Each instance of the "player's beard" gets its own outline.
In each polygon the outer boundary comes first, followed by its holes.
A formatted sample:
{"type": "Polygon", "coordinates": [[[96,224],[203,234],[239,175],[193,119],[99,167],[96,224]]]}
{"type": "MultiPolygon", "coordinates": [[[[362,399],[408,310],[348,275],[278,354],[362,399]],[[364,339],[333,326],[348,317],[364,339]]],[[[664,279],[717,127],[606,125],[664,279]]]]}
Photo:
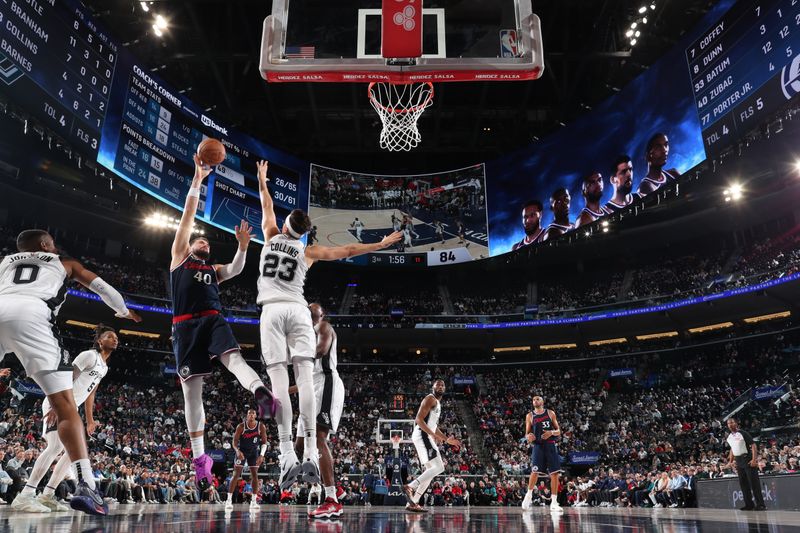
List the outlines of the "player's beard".
{"type": "Polygon", "coordinates": [[[587,193],[586,196],[586,201],[589,203],[598,203],[601,199],[603,194],[602,191],[598,192],[587,193]]]}
{"type": "Polygon", "coordinates": [[[196,257],[204,261],[206,261],[210,258],[210,254],[208,251],[202,250],[197,250],[192,252],[196,257]]]}
{"type": "Polygon", "coordinates": [[[632,179],[631,181],[627,181],[619,186],[617,190],[617,191],[621,196],[625,196],[629,195],[632,191],[633,186],[632,185],[632,179]]]}
{"type": "Polygon", "coordinates": [[[535,235],[540,229],[539,223],[534,226],[528,227],[526,226],[524,229],[526,236],[531,237],[535,235]]]}
{"type": "Polygon", "coordinates": [[[443,398],[443,393],[439,393],[435,391],[433,393],[437,400],[441,400],[442,396],[443,398]]]}

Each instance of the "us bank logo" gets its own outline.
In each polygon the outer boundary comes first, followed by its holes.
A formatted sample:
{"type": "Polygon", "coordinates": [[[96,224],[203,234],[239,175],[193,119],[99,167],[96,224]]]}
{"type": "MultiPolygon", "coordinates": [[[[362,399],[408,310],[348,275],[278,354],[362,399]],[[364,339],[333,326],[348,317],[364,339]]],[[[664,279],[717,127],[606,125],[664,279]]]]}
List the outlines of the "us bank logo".
{"type": "Polygon", "coordinates": [[[789,100],[800,93],[800,55],[798,55],[789,66],[782,69],[781,78],[781,86],[785,97],[789,100]]]}
{"type": "Polygon", "coordinates": [[[21,69],[4,55],[0,53],[0,81],[1,81],[10,86],[23,76],[23,73],[21,69]]]}

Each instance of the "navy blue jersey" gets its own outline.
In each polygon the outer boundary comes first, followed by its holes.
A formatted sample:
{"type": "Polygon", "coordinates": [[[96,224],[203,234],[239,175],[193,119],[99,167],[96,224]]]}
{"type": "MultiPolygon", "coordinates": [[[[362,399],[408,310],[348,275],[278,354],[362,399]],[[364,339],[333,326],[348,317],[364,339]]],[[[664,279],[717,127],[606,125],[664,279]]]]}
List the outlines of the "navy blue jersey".
{"type": "Polygon", "coordinates": [[[197,258],[190,254],[180,265],[170,272],[170,279],[172,300],[173,316],[193,315],[211,310],[221,312],[222,306],[219,297],[219,290],[217,274],[213,266],[197,258]]]}
{"type": "Polygon", "coordinates": [[[534,444],[552,443],[556,443],[556,437],[552,436],[548,439],[543,439],[542,434],[546,431],[551,431],[556,430],[548,410],[546,410],[542,413],[537,413],[533,411],[531,412],[532,422],[532,431],[536,439],[534,444]]]}
{"type": "Polygon", "coordinates": [[[245,421],[243,431],[239,440],[239,449],[246,455],[258,451],[261,443],[260,430],[260,423],[257,422],[255,428],[249,429],[245,421]]]}

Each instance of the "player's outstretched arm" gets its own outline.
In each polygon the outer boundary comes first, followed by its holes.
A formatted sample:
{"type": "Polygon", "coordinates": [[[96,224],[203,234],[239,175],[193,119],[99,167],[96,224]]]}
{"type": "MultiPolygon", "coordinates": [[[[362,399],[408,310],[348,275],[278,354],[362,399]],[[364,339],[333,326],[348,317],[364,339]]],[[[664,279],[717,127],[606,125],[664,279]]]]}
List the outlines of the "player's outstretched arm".
{"type": "Polygon", "coordinates": [[[252,236],[250,232],[252,229],[247,221],[241,220],[240,225],[235,226],[235,230],[236,238],[239,244],[238,248],[231,263],[223,265],[221,264],[214,265],[217,275],[218,281],[221,282],[228,280],[240,274],[243,270],[245,264],[248,246],[252,236]]]}
{"type": "Polygon", "coordinates": [[[274,206],[272,197],[268,189],[267,182],[268,161],[259,161],[257,164],[257,173],[262,210],[262,230],[264,235],[265,241],[270,239],[279,233],[281,233],[277,225],[277,220],[274,211],[274,206]]]}
{"type": "Polygon", "coordinates": [[[130,319],[136,322],[141,322],[141,317],[134,311],[127,308],[124,299],[120,293],[96,274],[83,267],[78,261],[71,259],[63,259],[62,261],[67,271],[70,278],[78,282],[98,295],[106,305],[115,311],[117,317],[130,319]]]}
{"type": "Polygon", "coordinates": [[[212,169],[203,165],[196,153],[193,157],[195,165],[195,170],[191,186],[187,194],[183,211],[178,228],[176,232],[171,251],[172,258],[170,268],[173,269],[184,260],[189,253],[189,243],[191,236],[192,227],[198,206],[201,186],[206,177],[211,173],[212,169]]]}
{"type": "Polygon", "coordinates": [[[321,260],[328,261],[348,258],[379,250],[386,248],[399,241],[402,236],[402,232],[395,232],[390,235],[385,237],[379,243],[361,244],[353,244],[336,247],[327,247],[316,245],[307,247],[305,251],[306,258],[312,261],[321,260]]]}

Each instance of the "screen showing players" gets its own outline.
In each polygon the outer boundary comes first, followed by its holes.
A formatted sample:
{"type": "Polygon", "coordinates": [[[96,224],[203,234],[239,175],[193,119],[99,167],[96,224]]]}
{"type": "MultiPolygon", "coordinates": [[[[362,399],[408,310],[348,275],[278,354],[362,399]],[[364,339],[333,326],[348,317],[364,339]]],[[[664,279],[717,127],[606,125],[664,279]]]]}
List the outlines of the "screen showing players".
{"type": "Polygon", "coordinates": [[[182,209],[193,171],[192,155],[203,138],[220,138],[228,151],[224,162],[216,167],[202,188],[198,216],[202,221],[230,231],[244,218],[252,224],[259,241],[261,212],[254,164],[263,158],[270,161],[270,186],[279,222],[294,208],[308,209],[316,227],[309,240],[327,245],[375,241],[394,229],[404,233],[400,246],[357,259],[355,263],[394,266],[434,266],[494,256],[573,233],[668,186],[709,156],[713,156],[771,117],[800,92],[800,3],[796,0],[721,0],[662,57],[617,94],[552,135],[496,160],[447,172],[389,176],[335,169],[309,163],[260,142],[211,115],[156,75],[118,44],[77,0],[22,1],[0,0],[0,92],[62,138],[81,156],[96,161],[122,178],[176,209],[182,209]]]}
{"type": "Polygon", "coordinates": [[[397,176],[373,175],[329,168],[317,165],[311,165],[310,208],[309,214],[315,226],[314,240],[326,245],[342,245],[352,243],[375,243],[394,231],[402,231],[403,237],[396,247],[354,260],[366,264],[375,264],[405,266],[437,266],[488,257],[489,251],[486,212],[486,179],[484,164],[434,174],[397,176]]]}

